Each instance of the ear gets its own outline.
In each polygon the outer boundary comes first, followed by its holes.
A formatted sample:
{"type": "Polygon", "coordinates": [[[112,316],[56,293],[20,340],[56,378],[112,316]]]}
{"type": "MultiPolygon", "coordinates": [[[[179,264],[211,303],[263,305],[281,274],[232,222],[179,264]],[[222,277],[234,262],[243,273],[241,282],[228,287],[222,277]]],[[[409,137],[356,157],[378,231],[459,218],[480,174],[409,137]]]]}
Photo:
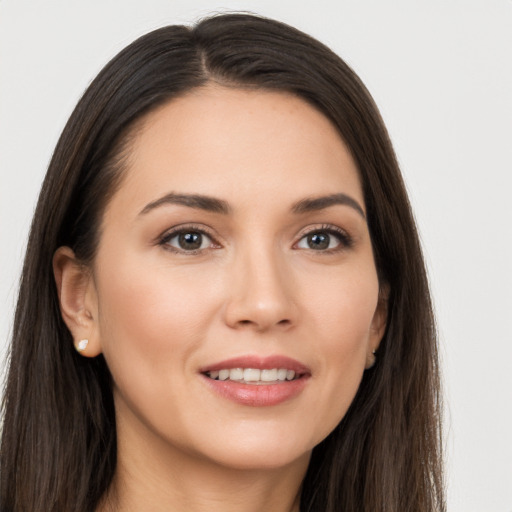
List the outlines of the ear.
{"type": "Polygon", "coordinates": [[[379,292],[378,302],[372,321],[370,328],[370,334],[367,352],[366,363],[365,368],[367,369],[372,368],[376,361],[376,357],[375,353],[378,349],[385,332],[387,324],[389,293],[389,285],[381,285],[379,292]]]}
{"type": "Polygon", "coordinates": [[[94,357],[101,353],[101,347],[99,338],[98,317],[98,304],[96,290],[92,274],[89,268],[77,260],[73,251],[68,247],[60,247],[55,253],[53,259],[53,268],[57,289],[62,317],[72,335],[75,347],[83,356],[94,357]]]}

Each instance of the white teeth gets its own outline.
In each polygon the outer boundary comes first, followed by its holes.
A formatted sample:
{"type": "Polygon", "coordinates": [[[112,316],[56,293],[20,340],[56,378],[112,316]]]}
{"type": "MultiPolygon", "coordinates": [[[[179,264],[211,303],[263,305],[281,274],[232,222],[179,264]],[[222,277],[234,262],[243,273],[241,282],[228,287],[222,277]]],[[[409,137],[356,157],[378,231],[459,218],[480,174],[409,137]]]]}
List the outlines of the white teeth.
{"type": "Polygon", "coordinates": [[[244,376],[244,370],[241,368],[234,368],[229,371],[229,379],[232,380],[242,380],[244,376]]]}
{"type": "Polygon", "coordinates": [[[261,370],[257,369],[252,369],[248,368],[243,370],[243,380],[247,382],[256,382],[260,380],[261,372],[261,370]]]}
{"type": "Polygon", "coordinates": [[[285,369],[278,369],[277,372],[277,380],[282,381],[286,380],[287,372],[287,370],[285,369]]]}
{"type": "Polygon", "coordinates": [[[264,369],[263,370],[250,368],[234,368],[230,369],[222,369],[208,372],[207,374],[211,379],[224,381],[229,380],[240,382],[253,383],[268,383],[294,380],[296,375],[294,370],[288,370],[284,368],[264,369]]]}
{"type": "Polygon", "coordinates": [[[264,369],[262,370],[261,371],[261,381],[268,382],[275,381],[277,380],[277,376],[278,370],[276,369],[264,369]]]}

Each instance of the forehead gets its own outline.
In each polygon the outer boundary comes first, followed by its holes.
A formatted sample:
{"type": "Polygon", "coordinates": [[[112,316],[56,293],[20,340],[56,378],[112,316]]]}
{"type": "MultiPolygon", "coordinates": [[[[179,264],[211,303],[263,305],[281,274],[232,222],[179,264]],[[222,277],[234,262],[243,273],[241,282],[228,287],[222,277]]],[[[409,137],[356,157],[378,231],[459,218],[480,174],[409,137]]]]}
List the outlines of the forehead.
{"type": "Polygon", "coordinates": [[[363,204],[358,172],[350,153],[334,126],[323,114],[300,98],[288,93],[209,86],[191,91],[159,108],[144,119],[131,142],[125,178],[113,201],[125,198],[142,208],[144,204],[165,192],[192,193],[209,195],[244,204],[255,197],[262,199],[269,196],[285,203],[313,195],[325,195],[337,192],[348,193],[363,204]]]}

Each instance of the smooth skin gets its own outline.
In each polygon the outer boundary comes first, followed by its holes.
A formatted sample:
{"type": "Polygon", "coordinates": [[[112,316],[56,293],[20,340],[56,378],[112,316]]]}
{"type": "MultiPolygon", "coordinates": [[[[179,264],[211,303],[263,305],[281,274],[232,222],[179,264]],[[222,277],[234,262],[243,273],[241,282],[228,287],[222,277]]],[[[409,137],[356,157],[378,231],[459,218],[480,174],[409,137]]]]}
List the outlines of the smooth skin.
{"type": "Polygon", "coordinates": [[[98,252],[90,269],[79,264],[70,248],[62,247],[55,254],[54,267],[62,314],[75,340],[90,339],[82,356],[93,357],[103,352],[113,377],[119,449],[115,480],[100,510],[135,511],[298,511],[300,487],[313,448],[333,430],[346,413],[385,330],[387,304],[377,277],[359,175],[349,151],[328,119],[302,100],[288,94],[208,85],[169,103],[148,115],[137,127],[121,185],[105,210],[98,252]],[[200,369],[235,356],[288,356],[307,366],[311,375],[300,394],[274,406],[261,407],[239,404],[212,391],[200,369]]]}

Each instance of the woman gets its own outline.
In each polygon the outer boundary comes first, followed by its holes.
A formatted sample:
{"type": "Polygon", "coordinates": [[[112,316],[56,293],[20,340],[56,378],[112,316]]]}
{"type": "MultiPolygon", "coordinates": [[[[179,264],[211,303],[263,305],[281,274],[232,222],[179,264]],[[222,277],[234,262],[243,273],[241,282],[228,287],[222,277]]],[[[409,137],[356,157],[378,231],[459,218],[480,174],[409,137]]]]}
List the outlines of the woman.
{"type": "Polygon", "coordinates": [[[13,333],[9,373],[5,394],[1,460],[1,509],[7,511],[124,510],[425,511],[444,510],[440,455],[439,379],[433,317],[419,242],[401,176],[382,120],[366,89],[345,63],[317,41],[281,23],[248,15],[223,15],[204,20],[192,29],[180,26],[161,28],[135,41],[108,64],[84,94],[62,134],[44,182],[29,239],[13,333]]]}

